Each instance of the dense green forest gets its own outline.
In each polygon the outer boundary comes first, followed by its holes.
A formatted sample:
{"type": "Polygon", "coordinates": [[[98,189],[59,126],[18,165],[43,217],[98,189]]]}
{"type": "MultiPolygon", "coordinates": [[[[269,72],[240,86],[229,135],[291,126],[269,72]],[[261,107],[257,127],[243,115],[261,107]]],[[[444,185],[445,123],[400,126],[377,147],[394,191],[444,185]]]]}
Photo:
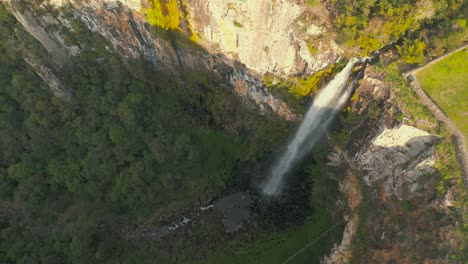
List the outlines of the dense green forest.
{"type": "Polygon", "coordinates": [[[125,263],[141,263],[132,257],[139,251],[134,249],[125,251],[128,257],[117,252],[126,244],[117,240],[105,230],[97,230],[97,223],[118,215],[124,215],[137,222],[154,213],[156,208],[182,207],[214,197],[227,186],[245,184],[246,170],[269,153],[286,136],[288,126],[273,115],[263,115],[254,107],[244,103],[230,91],[216,86],[207,72],[185,72],[183,85],[176,80],[159,72],[155,72],[147,65],[136,64],[126,67],[118,57],[107,50],[102,39],[86,30],[79,22],[73,22],[75,33],[67,38],[78,38],[84,50],[71,63],[71,67],[61,77],[73,96],[70,104],[52,96],[47,86],[21,58],[26,54],[30,57],[40,58],[45,53],[37,42],[28,35],[4,7],[0,5],[0,189],[2,211],[9,213],[0,217],[0,263],[87,263],[100,262],[115,263],[116,258],[125,263]],[[71,226],[71,231],[64,231],[64,226],[71,226]]]}

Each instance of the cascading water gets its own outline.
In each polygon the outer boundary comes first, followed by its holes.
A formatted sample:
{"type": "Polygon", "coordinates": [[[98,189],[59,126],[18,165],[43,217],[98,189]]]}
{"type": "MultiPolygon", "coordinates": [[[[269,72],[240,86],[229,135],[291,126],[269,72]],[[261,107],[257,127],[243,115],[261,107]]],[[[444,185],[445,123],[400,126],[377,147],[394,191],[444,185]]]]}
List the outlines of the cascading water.
{"type": "MultiPolygon", "coordinates": [[[[310,151],[317,141],[325,132],[337,111],[345,104],[350,96],[352,90],[352,86],[347,87],[347,81],[355,64],[361,61],[359,58],[353,58],[347,64],[343,70],[323,89],[317,94],[314,100],[298,130],[293,140],[289,143],[286,151],[278,162],[274,164],[270,177],[263,186],[263,191],[265,194],[275,196],[280,194],[283,184],[284,176],[298,160],[302,158],[306,153],[310,151]]],[[[366,57],[363,61],[367,61],[366,57]]]]}

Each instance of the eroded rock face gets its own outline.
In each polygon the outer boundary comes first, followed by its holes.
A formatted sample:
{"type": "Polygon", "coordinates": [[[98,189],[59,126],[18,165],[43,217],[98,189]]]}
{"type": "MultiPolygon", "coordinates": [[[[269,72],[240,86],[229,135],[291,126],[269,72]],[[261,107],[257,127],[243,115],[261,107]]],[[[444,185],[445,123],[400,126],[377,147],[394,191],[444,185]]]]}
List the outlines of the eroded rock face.
{"type": "Polygon", "coordinates": [[[50,55],[55,64],[59,67],[64,67],[69,59],[69,51],[68,49],[56,32],[52,32],[45,29],[49,25],[53,25],[59,23],[58,21],[50,16],[38,17],[34,14],[28,10],[20,11],[18,7],[15,3],[15,1],[5,0],[4,1],[10,9],[12,13],[16,18],[24,27],[26,31],[40,42],[45,49],[50,55]]]}
{"type": "Polygon", "coordinates": [[[287,0],[272,1],[268,0],[243,1],[235,0],[202,1],[198,0],[186,0],[189,22],[193,31],[199,36],[202,45],[213,52],[224,54],[230,58],[238,60],[252,70],[260,74],[271,73],[278,75],[307,74],[315,72],[328,66],[336,60],[343,51],[332,41],[327,41],[321,37],[328,33],[325,27],[302,22],[308,10],[308,6],[304,3],[300,4],[287,0]],[[313,56],[308,47],[308,42],[312,38],[318,38],[315,48],[317,52],[313,56]]]}
{"type": "MultiPolygon", "coordinates": [[[[246,1],[238,0],[220,0],[214,1],[192,0],[180,0],[178,4],[181,15],[180,19],[185,20],[195,35],[198,42],[212,53],[221,54],[232,60],[236,60],[246,65],[247,68],[261,75],[268,73],[284,76],[300,74],[311,74],[329,66],[336,61],[343,52],[333,40],[331,31],[327,29],[328,17],[322,13],[329,13],[324,6],[315,7],[316,11],[311,11],[311,7],[301,1],[281,0],[277,1],[265,0],[246,1]],[[311,16],[316,19],[313,24],[310,20],[311,16]],[[313,55],[308,46],[313,47],[313,55]]],[[[117,8],[122,5],[142,17],[146,15],[143,7],[149,6],[148,0],[109,0],[97,1],[55,0],[46,1],[53,6],[60,7],[70,4],[74,6],[90,7],[98,10],[104,6],[109,9],[117,8]]]]}
{"type": "Polygon", "coordinates": [[[415,197],[428,195],[422,190],[426,191],[424,187],[424,175],[429,177],[435,173],[434,164],[435,166],[434,145],[439,138],[426,132],[407,125],[403,125],[394,129],[385,128],[373,141],[370,147],[359,153],[356,158],[359,165],[362,168],[364,181],[370,186],[383,181],[385,190],[388,195],[394,195],[400,200],[408,200],[415,197]]]}
{"type": "MultiPolygon", "coordinates": [[[[359,217],[365,214],[366,218],[360,218],[357,228],[354,224],[356,215],[344,216],[347,223],[341,244],[334,247],[329,255],[321,261],[325,263],[349,263],[351,256],[357,263],[447,263],[447,253],[460,246],[461,239],[456,232],[458,217],[453,211],[455,194],[453,189],[449,190],[445,196],[440,194],[437,190],[440,179],[436,164],[439,152],[435,147],[441,138],[425,131],[427,125],[420,126],[415,122],[411,126],[403,122],[407,119],[399,117],[403,112],[400,107],[404,106],[393,93],[394,89],[391,83],[385,81],[385,74],[370,66],[366,70],[362,83],[357,90],[358,99],[350,103],[355,116],[354,124],[345,123],[346,128],[350,131],[351,139],[344,149],[337,149],[330,157],[330,166],[340,169],[344,162],[362,180],[353,183],[347,174],[340,182],[340,189],[348,202],[347,209],[352,210],[356,199],[349,195],[351,190],[358,190],[359,186],[365,195],[359,204],[359,217]],[[352,256],[354,244],[361,248],[358,255],[352,256]],[[360,230],[366,230],[364,239],[360,230]]],[[[430,123],[431,127],[439,125],[430,123]]]]}
{"type": "MultiPolygon", "coordinates": [[[[89,4],[93,5],[94,4],[106,4],[112,7],[117,7],[120,3],[129,8],[136,11],[140,11],[142,6],[141,0],[101,0],[97,1],[89,1],[89,4]]],[[[77,4],[81,1],[75,0],[47,0],[47,2],[56,7],[61,7],[66,5],[70,3],[77,4]]]]}
{"type": "Polygon", "coordinates": [[[125,60],[145,60],[153,64],[156,69],[173,75],[178,79],[185,72],[194,70],[202,72],[207,71],[218,76],[216,81],[222,86],[226,86],[236,91],[240,95],[255,102],[262,111],[268,109],[273,111],[286,120],[294,120],[298,117],[285,103],[273,97],[260,80],[249,74],[246,68],[238,64],[231,65],[225,60],[206,51],[201,48],[185,47],[158,37],[152,28],[147,22],[145,16],[142,12],[140,0],[73,1],[57,0],[52,0],[44,4],[44,13],[39,16],[28,10],[20,10],[16,8],[17,0],[2,0],[8,3],[12,12],[24,26],[47,50],[55,63],[60,66],[66,64],[70,56],[76,56],[79,52],[79,43],[73,43],[78,46],[66,46],[57,29],[61,27],[73,32],[69,21],[61,15],[57,17],[48,12],[47,3],[55,7],[65,7],[75,18],[80,20],[92,31],[97,33],[105,38],[113,49],[121,55],[125,60]]]}
{"type": "Polygon", "coordinates": [[[48,85],[52,93],[57,97],[61,99],[66,102],[72,101],[72,93],[64,86],[62,82],[53,72],[47,65],[40,63],[42,62],[38,59],[31,56],[24,58],[25,62],[29,64],[35,71],[48,85]]]}

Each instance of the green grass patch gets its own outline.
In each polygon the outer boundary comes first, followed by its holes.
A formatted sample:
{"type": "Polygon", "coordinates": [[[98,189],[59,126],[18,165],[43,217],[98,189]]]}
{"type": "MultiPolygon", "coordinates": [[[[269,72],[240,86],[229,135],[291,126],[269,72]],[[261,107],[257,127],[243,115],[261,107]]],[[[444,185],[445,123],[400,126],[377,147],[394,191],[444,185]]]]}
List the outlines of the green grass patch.
{"type": "Polygon", "coordinates": [[[453,121],[462,132],[467,139],[468,135],[468,48],[451,55],[437,63],[428,67],[417,74],[417,77],[422,86],[427,93],[433,100],[453,121]]]}

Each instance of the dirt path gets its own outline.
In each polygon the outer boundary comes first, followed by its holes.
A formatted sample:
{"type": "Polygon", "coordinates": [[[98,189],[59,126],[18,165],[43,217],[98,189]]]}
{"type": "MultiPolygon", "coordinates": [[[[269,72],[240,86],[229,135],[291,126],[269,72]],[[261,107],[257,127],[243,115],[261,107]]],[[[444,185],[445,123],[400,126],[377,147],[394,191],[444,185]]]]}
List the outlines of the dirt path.
{"type": "Polygon", "coordinates": [[[408,72],[403,75],[409,84],[420,98],[422,102],[434,115],[438,120],[444,123],[451,134],[454,143],[456,148],[457,156],[459,160],[463,176],[465,187],[466,189],[468,186],[468,153],[464,136],[461,132],[455,125],[449,117],[444,114],[444,113],[438,106],[425,92],[416,77],[415,74],[429,66],[434,64],[447,57],[457,52],[468,48],[468,44],[455,50],[432,61],[424,66],[414,70],[408,72]]]}

